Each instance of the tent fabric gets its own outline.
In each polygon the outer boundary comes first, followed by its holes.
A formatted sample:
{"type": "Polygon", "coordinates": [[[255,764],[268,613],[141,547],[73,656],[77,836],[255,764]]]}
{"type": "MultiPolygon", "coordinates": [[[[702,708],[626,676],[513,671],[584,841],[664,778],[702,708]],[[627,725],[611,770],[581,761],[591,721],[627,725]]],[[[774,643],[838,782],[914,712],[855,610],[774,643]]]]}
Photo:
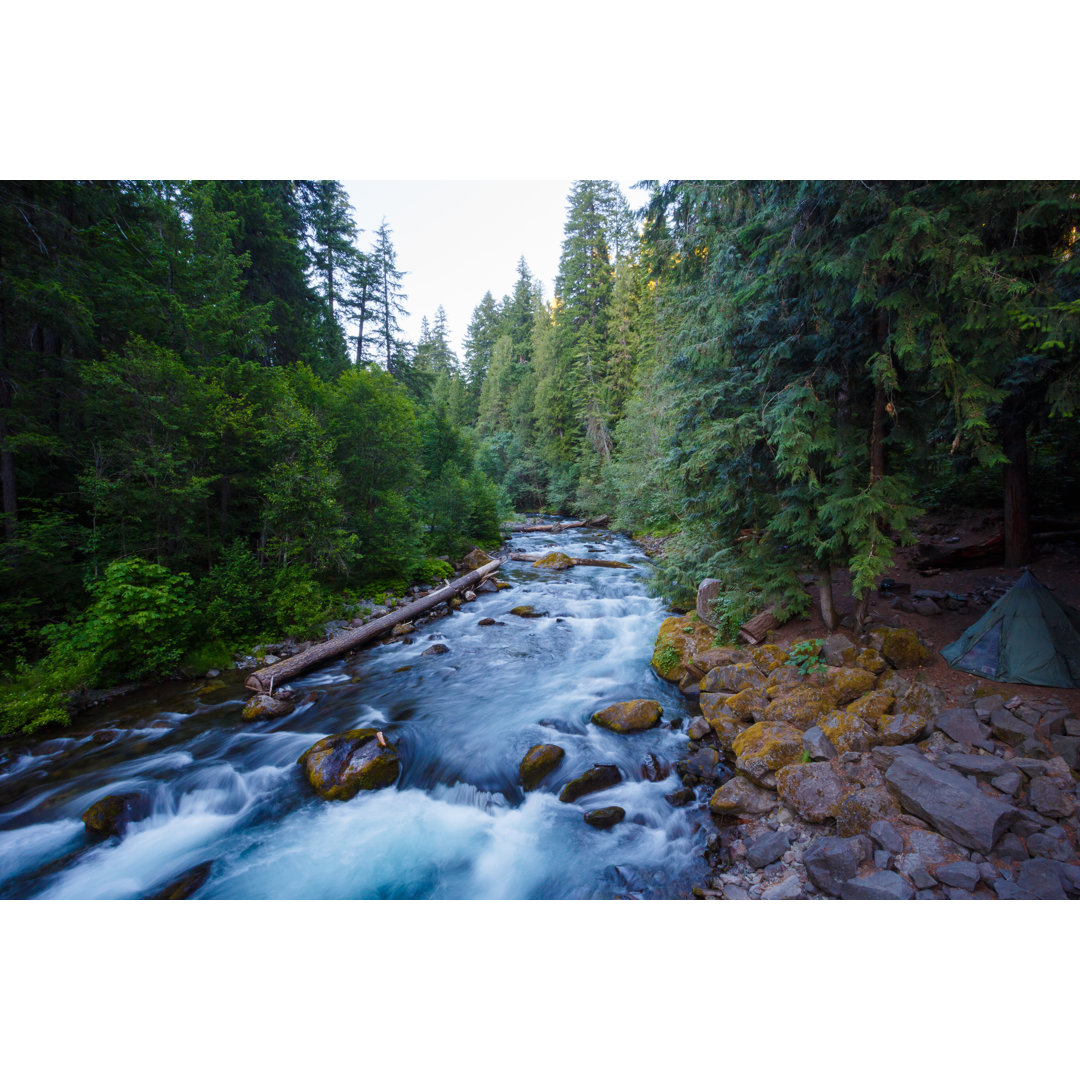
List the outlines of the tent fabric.
{"type": "Polygon", "coordinates": [[[1080,688],[1080,612],[1059,602],[1029,571],[1025,571],[1016,584],[958,639],[941,650],[941,654],[952,668],[972,673],[991,680],[1043,686],[1080,688]]]}

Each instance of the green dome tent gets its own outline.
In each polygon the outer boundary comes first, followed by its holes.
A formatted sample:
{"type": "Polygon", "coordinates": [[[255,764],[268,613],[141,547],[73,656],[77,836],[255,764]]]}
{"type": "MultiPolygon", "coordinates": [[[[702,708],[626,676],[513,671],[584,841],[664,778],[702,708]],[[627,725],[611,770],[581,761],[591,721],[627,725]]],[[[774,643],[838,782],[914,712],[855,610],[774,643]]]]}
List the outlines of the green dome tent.
{"type": "Polygon", "coordinates": [[[950,667],[993,680],[1043,686],[1080,687],[1080,613],[1060,602],[1026,570],[1016,584],[958,639],[940,651],[950,667]]]}

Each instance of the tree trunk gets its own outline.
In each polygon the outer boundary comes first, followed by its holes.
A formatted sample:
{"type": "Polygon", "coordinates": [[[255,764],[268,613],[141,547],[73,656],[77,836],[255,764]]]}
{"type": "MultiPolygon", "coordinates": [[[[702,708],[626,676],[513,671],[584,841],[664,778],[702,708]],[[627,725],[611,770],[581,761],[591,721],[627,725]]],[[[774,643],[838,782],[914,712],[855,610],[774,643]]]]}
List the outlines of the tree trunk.
{"type": "Polygon", "coordinates": [[[14,455],[7,446],[7,440],[9,436],[8,423],[8,412],[11,408],[13,397],[10,375],[3,361],[3,355],[6,350],[6,324],[4,306],[0,302],[0,511],[4,519],[4,532],[7,540],[12,541],[15,537],[17,529],[17,505],[14,455]]]}
{"type": "Polygon", "coordinates": [[[502,560],[496,559],[416,601],[354,630],[255,672],[247,679],[245,685],[257,693],[268,693],[272,685],[282,686],[287,680],[380,636],[400,623],[413,619],[497,571],[502,564],[502,560]]]}
{"type": "Polygon", "coordinates": [[[831,567],[815,571],[815,579],[818,589],[820,614],[825,627],[830,633],[836,628],[838,621],[834,605],[832,584],[831,567]]]}
{"type": "Polygon", "coordinates": [[[1016,569],[1031,562],[1033,554],[1029,508],[1028,461],[1025,420],[1022,408],[1018,407],[1011,410],[1006,409],[1001,426],[1002,448],[1008,460],[1004,468],[1004,564],[1007,569],[1016,569]]]}
{"type": "MultiPolygon", "coordinates": [[[[636,568],[631,564],[625,563],[620,561],[570,557],[575,566],[595,566],[600,567],[632,569],[636,568]]],[[[513,553],[507,557],[513,561],[536,563],[541,556],[537,557],[531,554],[513,553]]]]}
{"type": "Polygon", "coordinates": [[[749,620],[739,628],[739,637],[748,643],[755,646],[764,641],[768,632],[779,627],[780,623],[773,613],[771,608],[749,620]]]}

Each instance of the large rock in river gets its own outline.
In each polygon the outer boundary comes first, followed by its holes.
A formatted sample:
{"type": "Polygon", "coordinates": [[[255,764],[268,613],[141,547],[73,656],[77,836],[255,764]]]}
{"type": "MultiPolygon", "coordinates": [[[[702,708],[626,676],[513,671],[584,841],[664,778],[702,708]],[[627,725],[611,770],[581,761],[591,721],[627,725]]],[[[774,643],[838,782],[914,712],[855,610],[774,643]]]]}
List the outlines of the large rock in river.
{"type": "Polygon", "coordinates": [[[663,712],[662,706],[654,700],[637,699],[613,704],[593,714],[591,719],[594,724],[622,734],[644,731],[657,725],[663,712]]]}
{"type": "Polygon", "coordinates": [[[678,683],[685,677],[688,671],[693,671],[699,679],[710,669],[725,661],[726,651],[718,651],[715,641],[715,631],[694,614],[666,619],[659,629],[651,662],[654,669],[665,680],[678,683]]]}
{"type": "Polygon", "coordinates": [[[348,800],[362,790],[370,790],[391,786],[396,780],[400,771],[400,762],[395,748],[376,729],[362,728],[324,738],[305,751],[298,760],[310,784],[320,796],[326,799],[348,800]]]}
{"type": "Polygon", "coordinates": [[[295,707],[292,702],[271,696],[265,693],[257,693],[249,700],[243,709],[242,716],[245,721],[249,721],[278,718],[291,712],[295,707]]]}
{"type": "Polygon", "coordinates": [[[472,548],[464,557],[459,565],[464,570],[467,572],[476,570],[493,561],[493,556],[478,548],[472,548]]]}
{"type": "Polygon", "coordinates": [[[549,774],[559,763],[565,755],[565,751],[559,746],[552,744],[539,744],[530,748],[521,761],[519,769],[523,790],[528,791],[534,790],[543,778],[549,774]]]}
{"type": "Polygon", "coordinates": [[[559,800],[563,802],[572,802],[585,795],[611,787],[615,786],[621,782],[622,776],[615,764],[598,764],[581,775],[567,783],[560,793],[559,800]]]}
{"type": "Polygon", "coordinates": [[[130,823],[140,820],[148,815],[150,807],[148,798],[141,792],[106,795],[94,803],[81,816],[90,839],[102,840],[109,836],[122,836],[130,823]]]}
{"type": "Polygon", "coordinates": [[[573,558],[560,551],[552,551],[535,561],[532,565],[537,568],[554,569],[565,569],[575,566],[575,562],[573,558]]]}

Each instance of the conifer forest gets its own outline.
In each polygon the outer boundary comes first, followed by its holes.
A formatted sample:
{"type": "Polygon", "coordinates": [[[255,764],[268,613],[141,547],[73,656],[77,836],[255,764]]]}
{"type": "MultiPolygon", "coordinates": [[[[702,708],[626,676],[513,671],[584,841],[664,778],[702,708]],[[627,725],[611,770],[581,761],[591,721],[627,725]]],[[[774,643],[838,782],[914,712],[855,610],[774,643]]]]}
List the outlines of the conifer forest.
{"type": "Polygon", "coordinates": [[[760,609],[800,615],[813,601],[804,579],[847,570],[856,607],[875,589],[918,515],[977,494],[1003,513],[1007,567],[1031,560],[1031,515],[1075,506],[1080,455],[1080,279],[1080,182],[643,181],[644,209],[634,213],[616,182],[577,181],[569,192],[557,282],[548,297],[523,257],[510,295],[479,295],[458,356],[442,309],[428,313],[414,342],[400,328],[409,302],[390,224],[360,237],[343,185],[335,181],[73,182],[0,183],[0,735],[66,723],[72,692],[227,665],[233,651],[285,635],[311,635],[361,597],[445,579],[466,550],[499,546],[501,524],[517,514],[610,515],[613,529],[665,539],[653,589],[688,606],[702,577],[723,581],[716,611],[729,634],[760,609]]]}

